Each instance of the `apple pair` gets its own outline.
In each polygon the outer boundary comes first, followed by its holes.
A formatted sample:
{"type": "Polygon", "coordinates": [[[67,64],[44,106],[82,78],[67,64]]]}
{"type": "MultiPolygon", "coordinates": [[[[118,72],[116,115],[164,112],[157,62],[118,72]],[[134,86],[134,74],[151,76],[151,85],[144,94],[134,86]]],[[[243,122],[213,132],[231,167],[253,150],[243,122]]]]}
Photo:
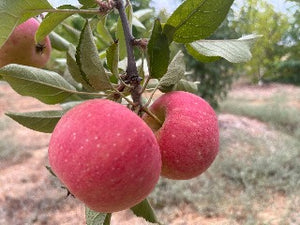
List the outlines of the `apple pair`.
{"type": "Polygon", "coordinates": [[[217,119],[214,111],[206,101],[195,95],[179,91],[169,93],[162,96],[154,102],[150,109],[163,123],[162,125],[148,115],[144,115],[143,120],[124,106],[108,100],[90,100],[75,107],[66,113],[58,123],[52,135],[49,146],[49,161],[52,169],[58,177],[74,195],[92,209],[101,212],[114,212],[129,208],[143,200],[152,191],[161,175],[171,179],[189,179],[197,176],[208,168],[218,153],[219,143],[219,136],[217,119]]]}
{"type": "Polygon", "coordinates": [[[51,49],[51,45],[50,40],[48,36],[42,42],[38,43],[35,42],[35,34],[39,27],[39,23],[36,19],[32,18],[17,26],[14,30],[8,39],[0,49],[0,68],[6,65],[12,63],[19,64],[41,68],[45,66],[48,61],[50,57],[51,49]]]}

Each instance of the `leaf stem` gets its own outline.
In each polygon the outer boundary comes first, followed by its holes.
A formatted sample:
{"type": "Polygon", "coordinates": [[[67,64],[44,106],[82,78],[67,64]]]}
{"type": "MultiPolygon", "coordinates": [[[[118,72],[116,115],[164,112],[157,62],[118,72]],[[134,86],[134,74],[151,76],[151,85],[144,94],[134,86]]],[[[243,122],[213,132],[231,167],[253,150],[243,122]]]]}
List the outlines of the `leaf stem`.
{"type": "Polygon", "coordinates": [[[55,13],[53,12],[61,13],[76,14],[74,13],[87,14],[99,14],[100,12],[99,10],[91,9],[36,9],[32,10],[26,10],[30,12],[35,12],[39,14],[42,13],[48,12],[49,13],[55,13]]]}
{"type": "Polygon", "coordinates": [[[150,105],[152,98],[153,100],[154,95],[158,89],[160,84],[158,84],[155,88],[151,94],[151,95],[148,100],[146,104],[143,106],[148,107],[150,105]]]}

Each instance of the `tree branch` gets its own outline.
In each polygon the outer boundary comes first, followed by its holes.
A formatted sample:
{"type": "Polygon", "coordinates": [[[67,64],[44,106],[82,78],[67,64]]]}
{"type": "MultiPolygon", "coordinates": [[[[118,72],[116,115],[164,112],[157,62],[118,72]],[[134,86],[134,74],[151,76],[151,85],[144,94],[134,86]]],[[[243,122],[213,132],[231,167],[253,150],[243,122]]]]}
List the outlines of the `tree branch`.
{"type": "Polygon", "coordinates": [[[115,2],[115,6],[119,13],[123,28],[126,43],[127,51],[127,55],[128,63],[126,73],[127,73],[124,82],[131,85],[132,86],[131,93],[132,98],[134,103],[138,106],[141,105],[141,93],[140,93],[142,86],[141,88],[140,82],[141,84],[141,79],[139,76],[136,64],[134,55],[133,44],[135,39],[132,34],[132,32],[129,26],[128,20],[126,15],[125,10],[124,4],[122,0],[114,0],[115,2]]]}

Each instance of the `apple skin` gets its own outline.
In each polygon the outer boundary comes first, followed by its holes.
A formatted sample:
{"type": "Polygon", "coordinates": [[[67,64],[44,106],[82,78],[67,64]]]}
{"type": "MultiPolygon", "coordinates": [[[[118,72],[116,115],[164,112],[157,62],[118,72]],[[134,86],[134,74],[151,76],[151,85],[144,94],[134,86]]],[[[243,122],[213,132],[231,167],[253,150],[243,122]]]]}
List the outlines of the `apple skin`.
{"type": "Polygon", "coordinates": [[[219,133],[217,117],[211,106],[203,99],[193,94],[181,91],[175,91],[163,95],[154,102],[150,107],[150,111],[154,113],[163,123],[163,125],[158,124],[155,120],[148,115],[143,116],[144,121],[151,127],[155,134],[160,147],[162,162],[162,170],[161,175],[170,179],[181,180],[191,179],[201,174],[211,165],[219,151],[219,133]]]}
{"type": "Polygon", "coordinates": [[[50,54],[52,49],[49,37],[48,36],[42,41],[41,41],[38,46],[35,42],[35,34],[40,24],[36,19],[32,18],[17,26],[14,30],[8,39],[0,49],[0,67],[13,63],[36,67],[40,68],[44,67],[50,58],[50,54]]]}
{"type": "Polygon", "coordinates": [[[131,207],[142,201],[154,188],[160,176],[161,166],[161,158],[158,144],[152,131],[144,121],[134,113],[122,105],[108,100],[97,99],[87,101],[76,106],[65,114],[57,124],[51,137],[48,153],[50,166],[56,175],[75,197],[82,201],[91,209],[95,211],[109,213],[123,210],[131,207]]]}

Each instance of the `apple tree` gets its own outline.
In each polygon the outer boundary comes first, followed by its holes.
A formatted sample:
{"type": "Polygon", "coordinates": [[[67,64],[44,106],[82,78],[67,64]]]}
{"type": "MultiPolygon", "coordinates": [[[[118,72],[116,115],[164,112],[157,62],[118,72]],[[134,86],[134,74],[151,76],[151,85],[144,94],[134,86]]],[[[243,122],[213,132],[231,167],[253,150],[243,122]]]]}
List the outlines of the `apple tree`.
{"type": "MultiPolygon", "coordinates": [[[[141,9],[134,11],[130,1],[116,0],[80,0],[81,6],[63,5],[55,9],[45,0],[20,1],[2,0],[0,4],[0,24],[6,24],[0,28],[0,46],[5,46],[18,27],[37,16],[41,15],[42,20],[34,35],[34,49],[51,48],[43,45],[43,40],[49,36],[53,48],[65,54],[63,75],[54,71],[38,68],[34,65],[25,65],[19,61],[12,61],[0,68],[0,79],[6,82],[20,95],[33,97],[46,104],[60,104],[62,110],[18,113],[14,112],[6,113],[9,117],[28,128],[41,132],[52,133],[48,150],[50,166],[48,170],[59,179],[72,195],[82,201],[86,206],[86,221],[87,225],[98,224],[110,224],[111,213],[130,208],[136,215],[150,222],[160,223],[147,199],[147,195],[152,191],[161,175],[175,180],[192,178],[201,174],[211,165],[217,155],[219,146],[219,135],[217,118],[215,112],[203,98],[187,92],[197,92],[197,85],[187,80],[183,52],[179,50],[174,53],[174,45],[181,45],[196,59],[210,61],[223,58],[232,63],[244,62],[251,58],[250,48],[258,36],[252,35],[230,40],[206,40],[219,26],[225,18],[234,0],[185,0],[164,23],[153,17],[153,10],[141,9]],[[79,18],[81,32],[64,22],[69,18],[79,18]],[[53,31],[61,26],[73,38],[64,38],[53,31]],[[151,24],[151,32],[141,32],[146,24],[151,24]],[[152,104],[153,97],[159,90],[161,96],[152,104]]],[[[0,62],[9,52],[0,50],[0,62]]],[[[23,49],[18,46],[17,53],[22,53],[23,49]]]]}

